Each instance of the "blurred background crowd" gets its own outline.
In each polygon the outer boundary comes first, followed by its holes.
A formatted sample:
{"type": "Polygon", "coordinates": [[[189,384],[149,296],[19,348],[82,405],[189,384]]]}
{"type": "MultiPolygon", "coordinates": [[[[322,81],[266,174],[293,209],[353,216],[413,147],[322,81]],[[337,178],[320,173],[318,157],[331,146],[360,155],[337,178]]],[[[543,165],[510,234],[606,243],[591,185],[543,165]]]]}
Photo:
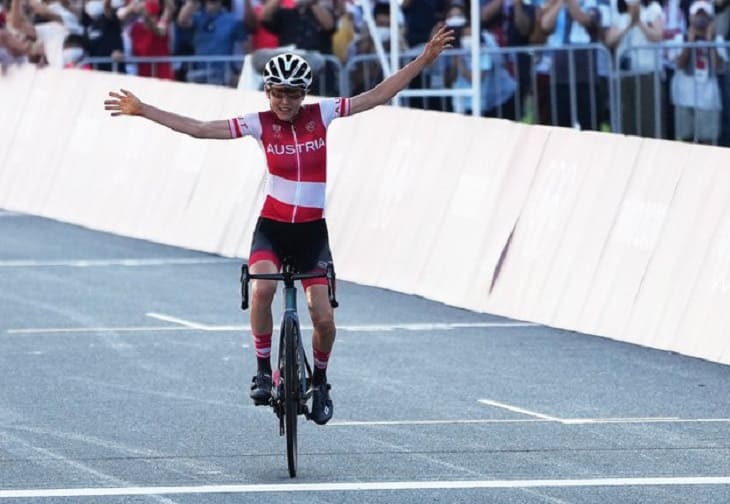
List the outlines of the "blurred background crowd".
{"type": "Polygon", "coordinates": [[[257,87],[262,64],[275,50],[298,49],[311,63],[316,75],[315,94],[351,96],[376,84],[383,76],[385,58],[395,43],[403,56],[402,65],[417,54],[433,32],[445,23],[457,32],[456,46],[412,84],[411,88],[443,91],[404,99],[406,106],[472,114],[472,69],[479,68],[481,88],[479,115],[522,121],[730,146],[730,80],[726,76],[730,15],[729,0],[479,0],[479,33],[471,33],[470,4],[462,0],[399,0],[397,12],[391,12],[390,2],[359,0],[0,0],[0,65],[27,64],[116,72],[216,85],[257,87]],[[471,48],[475,40],[481,49],[478,64],[472,65],[471,48]],[[397,40],[392,38],[391,17],[395,15],[397,40]]]}

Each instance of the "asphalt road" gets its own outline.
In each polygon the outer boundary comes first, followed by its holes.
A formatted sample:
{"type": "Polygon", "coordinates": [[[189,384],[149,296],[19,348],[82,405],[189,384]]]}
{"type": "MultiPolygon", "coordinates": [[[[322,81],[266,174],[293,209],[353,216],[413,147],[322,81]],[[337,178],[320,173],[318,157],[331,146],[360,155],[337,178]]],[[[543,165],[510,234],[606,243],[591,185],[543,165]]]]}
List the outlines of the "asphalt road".
{"type": "Polygon", "coordinates": [[[300,424],[299,476],[288,478],[284,441],[271,410],[251,405],[246,394],[255,363],[246,314],[238,308],[239,261],[107,234],[39,218],[0,211],[0,501],[56,503],[257,503],[262,501],[324,503],[730,503],[730,367],[673,354],[454,308],[416,297],[339,281],[338,337],[329,373],[336,415],[329,425],[300,424]]]}

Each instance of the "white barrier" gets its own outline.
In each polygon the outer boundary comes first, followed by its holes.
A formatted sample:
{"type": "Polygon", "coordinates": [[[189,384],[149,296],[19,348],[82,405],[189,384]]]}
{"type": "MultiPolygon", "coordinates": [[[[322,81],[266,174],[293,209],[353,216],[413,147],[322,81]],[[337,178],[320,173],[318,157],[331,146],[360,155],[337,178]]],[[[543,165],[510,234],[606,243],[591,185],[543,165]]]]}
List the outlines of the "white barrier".
{"type": "MultiPolygon", "coordinates": [[[[730,344],[726,337],[730,324],[730,190],[730,150],[663,141],[479,119],[452,114],[382,107],[332,124],[328,139],[329,180],[327,216],[338,274],[345,279],[419,295],[455,305],[678,352],[730,364],[730,344]]],[[[260,204],[265,167],[260,147],[250,139],[228,142],[191,139],[138,118],[110,118],[101,105],[108,91],[125,86],[155,105],[201,119],[224,119],[268,106],[262,94],[92,72],[15,69],[1,84],[0,105],[7,120],[0,125],[0,207],[46,216],[112,232],[230,256],[246,257],[260,204]]]]}

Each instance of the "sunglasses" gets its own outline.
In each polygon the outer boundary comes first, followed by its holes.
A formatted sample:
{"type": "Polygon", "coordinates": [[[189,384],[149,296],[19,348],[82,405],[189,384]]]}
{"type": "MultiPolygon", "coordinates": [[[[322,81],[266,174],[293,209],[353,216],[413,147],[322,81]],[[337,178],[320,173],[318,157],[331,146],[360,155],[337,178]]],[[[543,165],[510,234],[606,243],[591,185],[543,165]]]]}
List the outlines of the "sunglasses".
{"type": "Polygon", "coordinates": [[[297,99],[302,99],[305,94],[304,90],[291,88],[280,89],[274,88],[270,88],[269,92],[272,97],[279,99],[287,98],[296,100],[297,99]]]}

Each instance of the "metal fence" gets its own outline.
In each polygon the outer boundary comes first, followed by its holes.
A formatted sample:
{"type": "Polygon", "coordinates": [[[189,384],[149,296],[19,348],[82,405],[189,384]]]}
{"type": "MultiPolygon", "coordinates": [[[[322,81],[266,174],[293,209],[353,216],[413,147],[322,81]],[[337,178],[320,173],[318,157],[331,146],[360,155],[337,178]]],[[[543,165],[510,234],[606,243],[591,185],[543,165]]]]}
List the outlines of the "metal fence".
{"type": "MultiPolygon", "coordinates": [[[[631,48],[620,53],[612,53],[602,44],[573,45],[561,47],[535,46],[509,47],[485,47],[480,50],[481,86],[481,115],[551,125],[726,145],[730,146],[730,82],[722,58],[706,58],[702,56],[712,49],[729,52],[730,44],[699,43],[665,43],[631,48]],[[691,66],[703,61],[706,73],[676,69],[675,58],[684,49],[688,50],[691,66]],[[709,96],[712,107],[706,105],[709,96]]],[[[400,94],[402,104],[412,107],[471,114],[471,78],[465,75],[471,68],[471,50],[453,49],[444,52],[441,58],[411,83],[409,89],[400,94]]],[[[243,63],[242,56],[135,57],[116,62],[106,58],[87,58],[80,63],[113,71],[123,71],[123,65],[143,68],[154,75],[156,66],[165,64],[173,66],[177,80],[236,86],[243,63]]],[[[354,55],[345,65],[332,55],[322,55],[325,63],[315,77],[314,93],[323,96],[352,96],[373,87],[384,78],[377,54],[354,55]]],[[[400,64],[405,65],[420,53],[411,51],[401,55],[400,64]]]]}
{"type": "MultiPolygon", "coordinates": [[[[129,73],[142,76],[157,77],[164,75],[166,71],[162,71],[162,66],[171,66],[175,80],[232,87],[237,87],[240,74],[244,63],[243,56],[235,55],[215,56],[128,57],[120,59],[93,57],[87,57],[80,61],[76,66],[119,73],[129,73]]],[[[323,96],[338,96],[342,87],[341,80],[342,65],[336,57],[328,55],[322,55],[325,64],[315,77],[313,87],[313,93],[323,96]]]]}
{"type": "Polygon", "coordinates": [[[616,100],[614,112],[618,119],[618,131],[631,134],[730,146],[730,81],[727,69],[727,57],[730,47],[729,43],[700,42],[686,43],[665,42],[660,44],[638,46],[616,54],[614,63],[617,69],[616,78],[616,100]],[[677,66],[677,58],[684,50],[687,60],[683,69],[677,66]]]}
{"type": "MultiPolygon", "coordinates": [[[[604,111],[614,101],[613,88],[609,84],[614,78],[610,52],[601,43],[557,48],[542,46],[482,48],[480,52],[482,115],[554,125],[579,127],[583,129],[599,129],[605,120],[607,129],[611,127],[611,115],[604,111]]],[[[469,93],[450,93],[455,88],[465,90],[471,88],[470,80],[459,74],[460,70],[470,68],[470,49],[447,50],[438,61],[411,84],[411,88],[420,88],[432,91],[419,98],[410,98],[407,103],[414,106],[445,111],[471,112],[469,93]]],[[[361,55],[350,59],[345,66],[345,74],[349,76],[349,87],[342,89],[346,96],[373,87],[382,77],[375,55],[361,55]]],[[[416,57],[418,53],[405,53],[401,59],[401,66],[416,57]]]]}

